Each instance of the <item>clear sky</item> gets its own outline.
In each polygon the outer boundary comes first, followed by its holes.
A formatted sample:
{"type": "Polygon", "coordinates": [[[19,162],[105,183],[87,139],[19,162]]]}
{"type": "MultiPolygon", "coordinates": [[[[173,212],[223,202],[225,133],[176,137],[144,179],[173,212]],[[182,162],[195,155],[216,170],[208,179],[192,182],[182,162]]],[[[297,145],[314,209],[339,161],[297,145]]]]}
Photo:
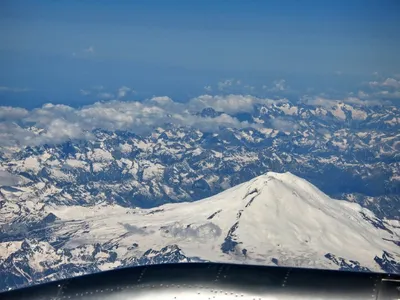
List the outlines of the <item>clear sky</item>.
{"type": "Polygon", "coordinates": [[[268,85],[283,78],[293,87],[305,89],[332,90],[371,80],[371,74],[377,72],[384,77],[390,77],[400,73],[400,0],[354,0],[314,1],[283,0],[275,1],[237,0],[225,1],[221,0],[185,1],[167,0],[97,1],[39,1],[2,0],[0,6],[0,105],[33,107],[46,102],[63,103],[78,105],[96,100],[85,95],[89,88],[103,86],[103,93],[125,86],[135,89],[137,97],[148,97],[152,95],[167,95],[183,99],[203,93],[205,87],[230,78],[256,86],[268,85]]]}

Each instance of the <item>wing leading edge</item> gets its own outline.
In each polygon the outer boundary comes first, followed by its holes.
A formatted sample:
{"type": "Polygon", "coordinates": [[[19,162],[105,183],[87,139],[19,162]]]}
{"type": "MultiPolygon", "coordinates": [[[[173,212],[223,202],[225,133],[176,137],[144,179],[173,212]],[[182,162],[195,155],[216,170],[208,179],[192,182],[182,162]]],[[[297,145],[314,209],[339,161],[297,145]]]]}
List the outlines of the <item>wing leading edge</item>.
{"type": "Polygon", "coordinates": [[[92,274],[0,293],[0,298],[5,300],[18,299],[36,300],[43,299],[135,299],[180,299],[184,300],[201,299],[253,299],[286,299],[364,299],[400,299],[400,275],[373,273],[308,269],[280,267],[209,263],[180,263],[178,264],[164,264],[126,268],[92,274]]]}

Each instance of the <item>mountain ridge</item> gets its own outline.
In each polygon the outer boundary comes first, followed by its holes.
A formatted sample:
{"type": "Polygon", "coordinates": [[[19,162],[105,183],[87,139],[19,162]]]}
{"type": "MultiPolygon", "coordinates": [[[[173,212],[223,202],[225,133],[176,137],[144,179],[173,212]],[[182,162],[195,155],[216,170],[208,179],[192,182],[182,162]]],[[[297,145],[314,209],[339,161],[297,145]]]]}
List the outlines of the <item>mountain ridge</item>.
{"type": "MultiPolygon", "coordinates": [[[[252,112],[246,113],[249,118],[248,127],[242,128],[219,127],[215,132],[173,124],[157,127],[147,134],[137,134],[127,130],[115,130],[98,128],[88,132],[90,139],[76,139],[47,144],[13,148],[8,152],[6,147],[0,149],[0,204],[8,210],[7,205],[17,196],[22,199],[37,198],[42,202],[76,205],[94,205],[104,201],[130,207],[155,207],[165,203],[199,200],[217,193],[269,171],[282,172],[288,171],[310,181],[332,197],[356,202],[374,211],[379,217],[400,218],[396,212],[400,204],[399,163],[398,149],[399,145],[398,122],[388,120],[397,120],[399,110],[395,107],[365,107],[340,103],[331,107],[318,107],[297,103],[277,103],[268,105],[255,104],[252,112]],[[1,179],[4,173],[8,183],[2,184],[1,179]]],[[[214,115],[214,109],[205,109],[214,115]]],[[[236,118],[235,114],[224,114],[236,118]]]]}

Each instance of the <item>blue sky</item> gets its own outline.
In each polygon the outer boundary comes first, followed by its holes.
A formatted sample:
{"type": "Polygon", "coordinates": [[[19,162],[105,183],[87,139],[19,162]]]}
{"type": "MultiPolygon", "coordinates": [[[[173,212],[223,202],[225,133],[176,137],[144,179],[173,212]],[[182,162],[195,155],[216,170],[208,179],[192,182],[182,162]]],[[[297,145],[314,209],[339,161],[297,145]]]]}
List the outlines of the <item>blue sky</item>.
{"type": "Polygon", "coordinates": [[[166,95],[183,100],[204,93],[204,87],[214,85],[226,79],[240,80],[242,89],[246,85],[260,88],[266,85],[273,87],[275,81],[284,78],[293,91],[314,89],[319,92],[350,91],[373,79],[372,72],[378,72],[383,79],[400,73],[400,2],[396,0],[306,1],[210,1],[151,1],[29,1],[10,0],[0,2],[0,88],[0,105],[33,107],[49,102],[76,105],[97,101],[95,97],[89,97],[83,93],[96,86],[103,86],[103,93],[115,94],[122,85],[136,90],[135,97],[142,98],[158,95],[166,95]]]}

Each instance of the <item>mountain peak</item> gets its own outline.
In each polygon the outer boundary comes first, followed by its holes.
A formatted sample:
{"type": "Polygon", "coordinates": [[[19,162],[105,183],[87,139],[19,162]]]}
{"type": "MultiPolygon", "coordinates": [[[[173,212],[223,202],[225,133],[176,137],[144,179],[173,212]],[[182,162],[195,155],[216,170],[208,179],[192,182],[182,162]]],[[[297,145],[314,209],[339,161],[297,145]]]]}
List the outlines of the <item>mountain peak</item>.
{"type": "Polygon", "coordinates": [[[393,241],[400,231],[388,222],[379,219],[370,211],[356,204],[332,199],[307,181],[291,173],[282,173],[268,172],[249,181],[226,190],[216,195],[199,201],[174,204],[166,204],[153,209],[129,210],[117,206],[96,208],[96,219],[91,218],[95,212],[91,209],[79,207],[55,208],[54,214],[65,221],[74,220],[80,215],[86,226],[85,233],[74,233],[66,246],[87,240],[95,239],[105,242],[121,235],[120,248],[129,247],[136,241],[139,245],[135,251],[143,252],[151,248],[161,249],[167,245],[177,245],[187,257],[197,257],[210,261],[244,261],[255,264],[278,261],[280,265],[328,268],[340,268],[330,257],[340,257],[341,261],[357,261],[360,266],[373,270],[382,270],[374,257],[381,257],[385,250],[397,259],[400,255],[398,246],[393,241]],[[100,221],[108,228],[116,228],[111,232],[104,232],[95,225],[100,221]]]}
{"type": "MultiPolygon", "coordinates": [[[[42,265],[52,264],[53,272],[63,268],[62,260],[73,262],[75,275],[87,265],[103,270],[125,265],[185,261],[235,262],[239,263],[332,269],[343,269],[399,272],[400,251],[396,242],[400,233],[397,223],[379,219],[370,211],[356,204],[330,198],[309,182],[289,172],[283,173],[268,172],[249,181],[226,190],[214,196],[194,202],[167,204],[151,209],[128,208],[117,205],[105,205],[99,206],[45,205],[42,214],[49,216],[53,224],[46,234],[51,242],[25,241],[20,245],[3,245],[0,249],[0,259],[9,263],[10,269],[20,257],[34,257],[29,260],[30,274],[42,274],[42,265]],[[94,241],[104,248],[93,247],[94,241]],[[9,250],[20,247],[19,251],[9,250]],[[92,263],[95,258],[97,265],[92,263]]],[[[6,273],[7,266],[1,272],[6,273]]]]}
{"type": "MultiPolygon", "coordinates": [[[[211,223],[221,230],[221,234],[224,238],[220,247],[222,252],[238,260],[269,261],[274,258],[282,264],[332,268],[330,260],[325,257],[326,253],[331,253],[344,259],[358,261],[360,265],[372,270],[381,270],[379,265],[374,262],[376,252],[380,258],[385,249],[399,257],[399,247],[385,239],[399,233],[390,224],[377,219],[372,212],[358,205],[344,201],[332,199],[304,179],[290,173],[281,173],[269,172],[247,182],[227,190],[217,195],[195,203],[189,203],[177,208],[187,215],[189,211],[195,211],[197,218],[192,223],[192,227],[198,228],[205,224],[201,217],[207,215],[211,223]],[[298,260],[302,255],[320,257],[318,260],[298,260]]],[[[165,205],[166,212],[175,210],[173,205],[165,205]]],[[[209,235],[210,239],[220,240],[222,238],[209,235]]],[[[183,246],[185,253],[190,254],[183,246]]]]}

